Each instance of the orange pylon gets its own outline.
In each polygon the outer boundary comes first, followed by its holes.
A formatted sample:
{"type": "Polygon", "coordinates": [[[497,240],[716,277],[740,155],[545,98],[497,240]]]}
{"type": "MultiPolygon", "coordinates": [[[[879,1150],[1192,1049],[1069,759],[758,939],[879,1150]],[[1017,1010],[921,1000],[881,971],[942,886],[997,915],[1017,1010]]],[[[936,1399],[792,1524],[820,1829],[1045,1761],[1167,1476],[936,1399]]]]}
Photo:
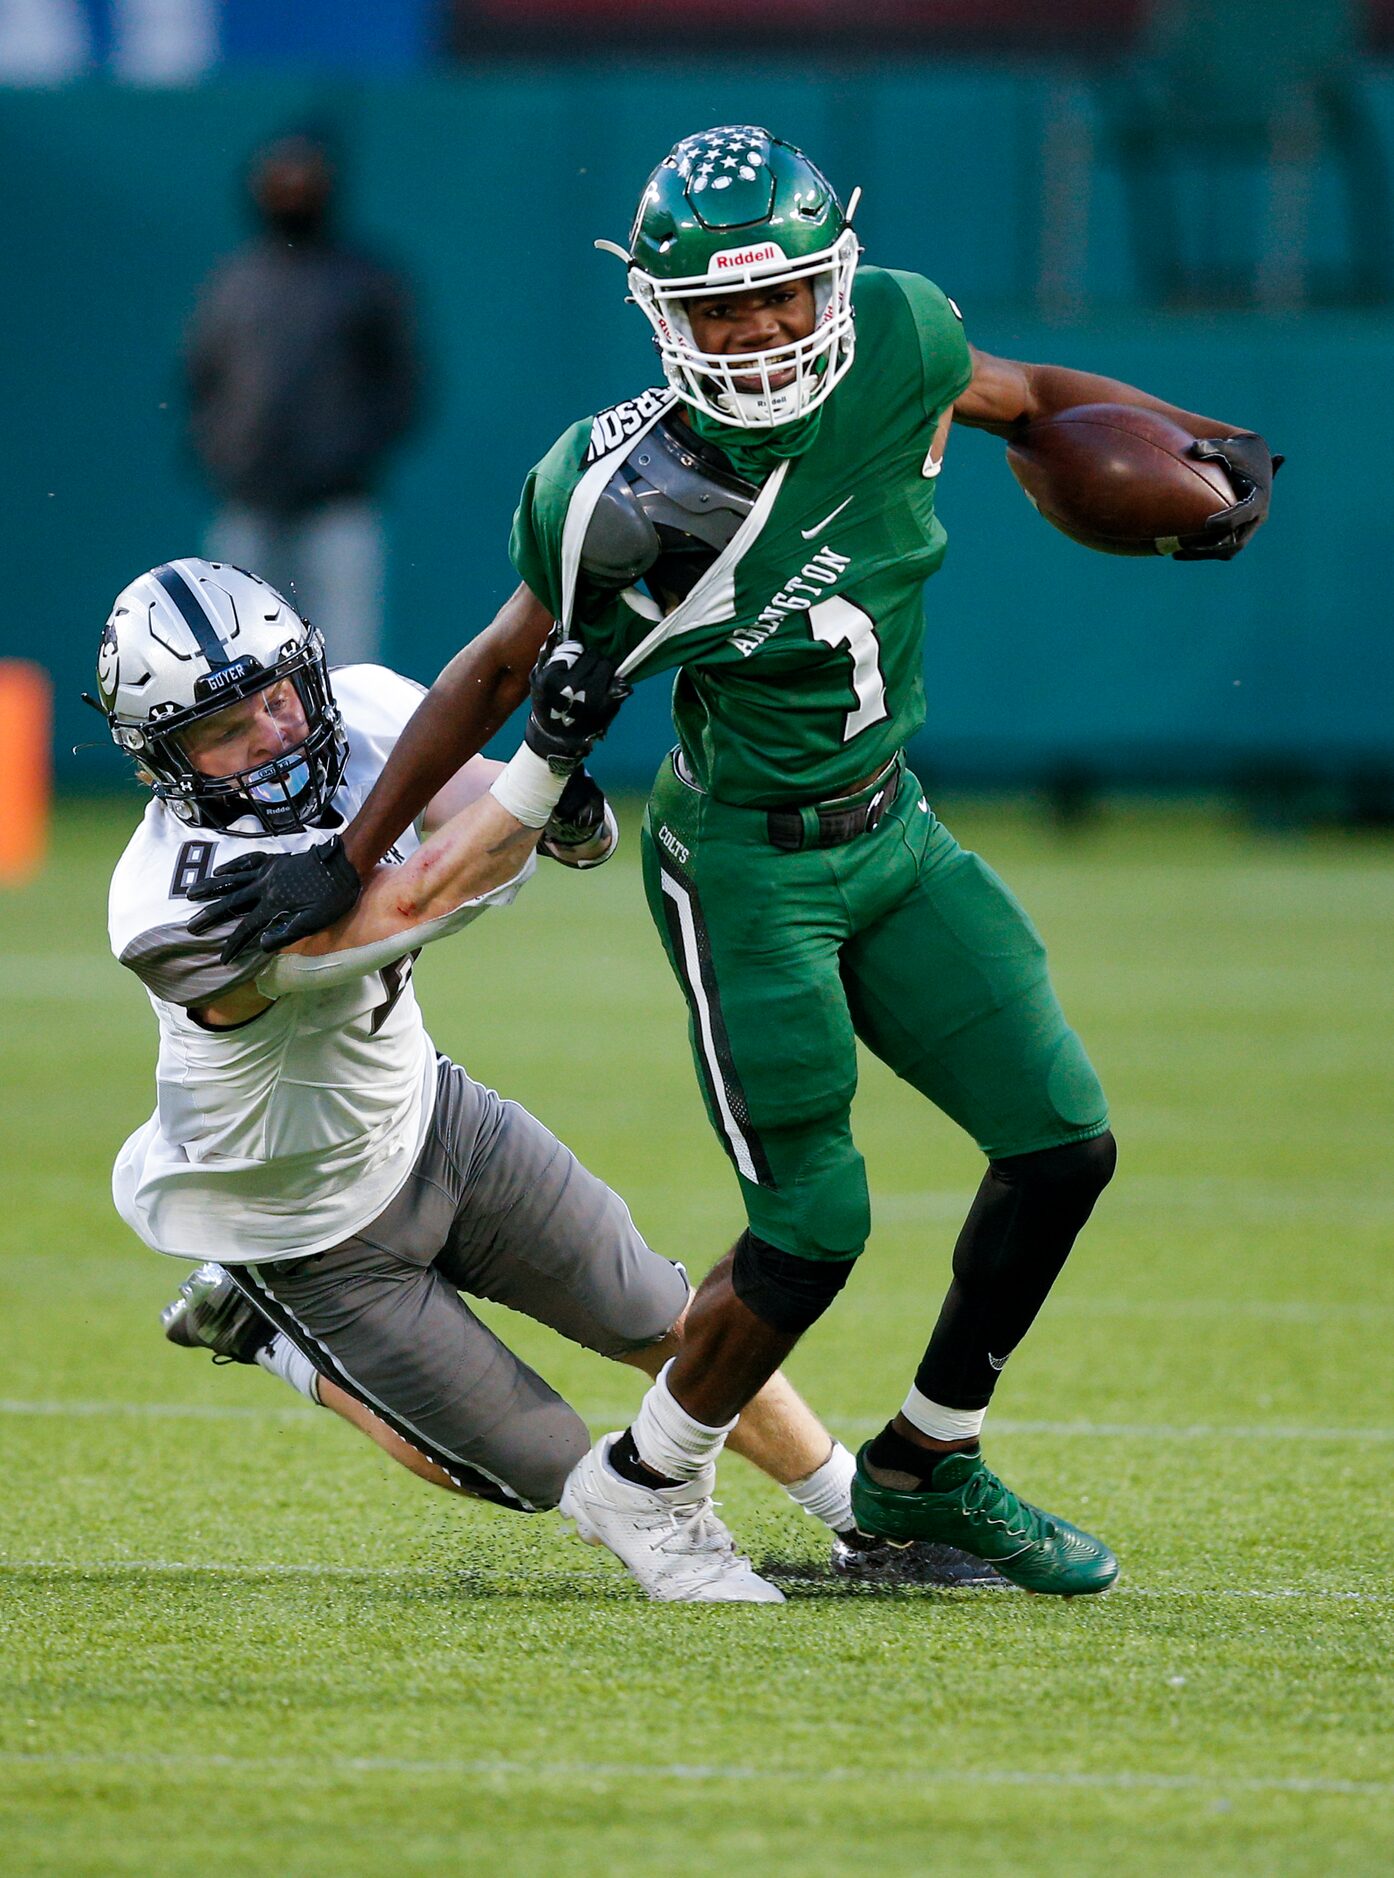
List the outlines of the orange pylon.
{"type": "Polygon", "coordinates": [[[47,672],[34,662],[16,659],[0,659],[0,885],[18,885],[32,878],[41,866],[46,848],[51,787],[51,756],[52,684],[47,672]]]}

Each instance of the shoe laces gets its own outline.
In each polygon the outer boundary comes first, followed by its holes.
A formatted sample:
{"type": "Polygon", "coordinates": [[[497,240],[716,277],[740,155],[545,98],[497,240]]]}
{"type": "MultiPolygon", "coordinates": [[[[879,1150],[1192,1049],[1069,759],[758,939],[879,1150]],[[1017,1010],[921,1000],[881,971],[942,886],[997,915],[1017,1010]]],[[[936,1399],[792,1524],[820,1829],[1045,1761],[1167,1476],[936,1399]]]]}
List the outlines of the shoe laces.
{"type": "Polygon", "coordinates": [[[749,1564],[737,1551],[733,1537],[717,1513],[715,1501],[709,1497],[689,1504],[666,1507],[664,1523],[670,1528],[665,1536],[656,1542],[654,1549],[687,1566],[696,1583],[719,1577],[731,1566],[749,1564]]]}
{"type": "Polygon", "coordinates": [[[975,1522],[1003,1526],[1011,1535],[1038,1540],[1054,1536],[1053,1522],[1023,1501],[985,1464],[980,1465],[959,1491],[963,1507],[975,1522]]]}

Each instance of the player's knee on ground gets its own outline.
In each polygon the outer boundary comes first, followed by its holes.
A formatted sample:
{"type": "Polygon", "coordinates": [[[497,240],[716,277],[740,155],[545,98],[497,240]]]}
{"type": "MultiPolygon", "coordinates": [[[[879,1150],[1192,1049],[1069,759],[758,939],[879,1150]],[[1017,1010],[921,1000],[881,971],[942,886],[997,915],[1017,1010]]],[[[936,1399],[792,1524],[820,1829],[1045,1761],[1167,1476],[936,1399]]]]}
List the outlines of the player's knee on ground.
{"type": "Polygon", "coordinates": [[[846,1283],[855,1261],[810,1258],[786,1253],[747,1231],[737,1243],[731,1269],[731,1283],[736,1295],[757,1318],[777,1331],[801,1335],[823,1314],[846,1283]]]}

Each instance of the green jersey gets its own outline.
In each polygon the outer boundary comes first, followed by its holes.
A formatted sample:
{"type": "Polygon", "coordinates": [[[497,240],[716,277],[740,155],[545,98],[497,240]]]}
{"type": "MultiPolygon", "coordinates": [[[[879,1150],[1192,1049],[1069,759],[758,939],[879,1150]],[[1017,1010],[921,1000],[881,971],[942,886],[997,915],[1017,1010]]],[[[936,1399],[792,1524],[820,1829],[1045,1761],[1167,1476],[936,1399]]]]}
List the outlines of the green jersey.
{"type": "Polygon", "coordinates": [[[666,615],[633,587],[581,624],[571,620],[583,532],[603,487],[639,436],[673,406],[673,394],[653,390],[569,429],[528,477],[514,522],[511,553],[520,576],[554,616],[635,678],[678,667],[673,714],[686,764],[698,785],[733,805],[760,806],[832,797],[876,771],[924,722],[922,584],[942,562],[947,536],[935,513],[936,474],[928,449],[938,421],[970,381],[970,355],[957,310],[938,288],[917,275],[864,267],[856,274],[856,354],[851,368],[820,410],[814,440],[803,453],[777,464],[733,540],[680,603],[666,615]]]}

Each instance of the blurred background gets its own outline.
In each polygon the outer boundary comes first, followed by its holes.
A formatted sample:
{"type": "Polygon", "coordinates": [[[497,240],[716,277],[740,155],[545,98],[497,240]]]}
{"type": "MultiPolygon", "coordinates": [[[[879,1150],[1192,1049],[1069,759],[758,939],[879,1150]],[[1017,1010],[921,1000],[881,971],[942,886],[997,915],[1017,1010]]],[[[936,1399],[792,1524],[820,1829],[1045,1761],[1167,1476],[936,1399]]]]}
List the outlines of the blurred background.
{"type": "MultiPolygon", "coordinates": [[[[208,548],[251,559],[295,592],[344,658],[369,650],[426,681],[511,590],[508,526],[522,477],[566,424],[657,377],[646,328],[594,236],[624,237],[641,181],[677,135],[719,120],[756,120],[805,146],[844,194],[860,183],[867,258],[928,273],[959,301],[976,344],[1001,353],[1099,369],[1263,435],[1288,458],[1269,528],[1233,566],[1118,561],[1074,547],[1031,513],[992,438],[960,434],[939,497],[952,552],[929,590],[929,724],[915,757],[935,788],[1038,788],[1067,820],[1115,786],[1236,792],[1265,821],[1394,825],[1394,671],[1385,595],[1392,546],[1385,445],[1394,427],[1394,0],[761,0],[686,0],[681,8],[615,0],[0,0],[0,215],[9,262],[0,361],[9,444],[0,461],[0,539],[8,589],[0,654],[39,662],[52,677],[54,774],[61,792],[115,789],[125,779],[96,719],[77,702],[112,595],[147,564],[208,548]]],[[[627,710],[605,748],[607,781],[643,786],[668,738],[665,689],[654,683],[627,710]]]]}

